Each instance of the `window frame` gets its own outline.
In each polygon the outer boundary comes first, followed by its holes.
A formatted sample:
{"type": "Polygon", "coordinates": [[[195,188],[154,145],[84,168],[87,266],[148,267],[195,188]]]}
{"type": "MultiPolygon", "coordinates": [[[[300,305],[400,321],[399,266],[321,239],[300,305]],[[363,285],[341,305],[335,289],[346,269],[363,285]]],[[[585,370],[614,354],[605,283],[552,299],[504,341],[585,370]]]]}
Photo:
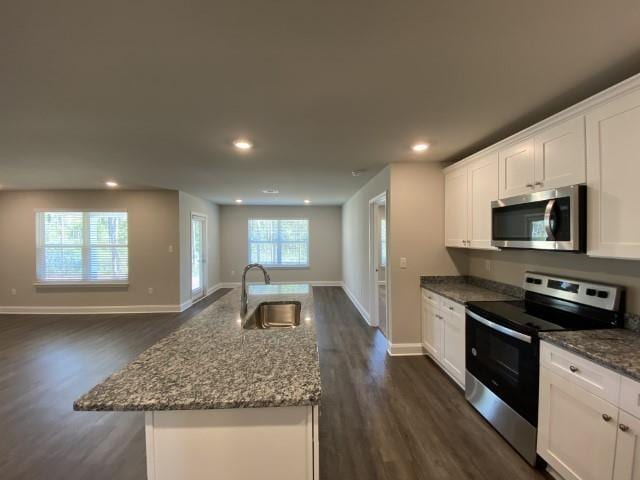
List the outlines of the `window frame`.
{"type": "MultiPolygon", "coordinates": [[[[130,252],[130,244],[129,213],[127,208],[39,208],[34,210],[35,224],[35,279],[33,285],[37,287],[128,287],[131,261],[130,252]],[[39,278],[39,272],[40,268],[38,250],[43,246],[42,237],[44,233],[44,229],[41,225],[41,213],[48,213],[46,212],[57,213],[82,213],[84,223],[84,214],[91,213],[102,213],[106,212],[121,213],[127,213],[127,278],[124,280],[84,280],[88,266],[87,259],[83,257],[83,265],[82,280],[44,280],[39,278]]],[[[83,243],[80,248],[84,249],[89,247],[83,243]]],[[[88,230],[83,222],[83,231],[88,230]]]]}
{"type": "MultiPolygon", "coordinates": [[[[251,221],[255,220],[278,221],[291,221],[298,220],[307,222],[307,263],[305,264],[292,265],[270,264],[262,263],[261,265],[270,269],[290,270],[311,269],[311,222],[309,218],[303,217],[280,217],[276,218],[270,217],[250,217],[247,221],[247,260],[248,264],[253,263],[251,256],[251,243],[261,243],[259,242],[251,242],[250,237],[251,232],[250,227],[251,221]]],[[[263,242],[266,243],[275,243],[280,246],[282,242],[263,242]]],[[[285,243],[301,243],[303,242],[283,242],[285,243]]]]}

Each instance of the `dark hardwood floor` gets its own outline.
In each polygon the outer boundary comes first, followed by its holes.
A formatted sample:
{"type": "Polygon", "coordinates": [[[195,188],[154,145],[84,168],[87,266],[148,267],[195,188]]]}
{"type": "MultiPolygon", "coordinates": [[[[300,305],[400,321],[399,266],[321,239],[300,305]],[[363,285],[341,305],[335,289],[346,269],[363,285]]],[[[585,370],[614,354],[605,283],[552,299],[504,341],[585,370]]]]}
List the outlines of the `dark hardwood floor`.
{"type": "MultiPolygon", "coordinates": [[[[322,480],[501,479],[510,480],[547,478],[529,467],[466,403],[462,392],[426,357],[387,357],[385,339],[377,330],[367,326],[341,289],[336,287],[315,287],[314,291],[323,386],[320,426],[320,470],[322,480]]],[[[74,399],[210,304],[225,292],[220,291],[181,314],[37,316],[17,315],[0,315],[0,479],[5,480],[145,479],[145,465],[143,413],[72,412],[71,406],[74,399]]]]}

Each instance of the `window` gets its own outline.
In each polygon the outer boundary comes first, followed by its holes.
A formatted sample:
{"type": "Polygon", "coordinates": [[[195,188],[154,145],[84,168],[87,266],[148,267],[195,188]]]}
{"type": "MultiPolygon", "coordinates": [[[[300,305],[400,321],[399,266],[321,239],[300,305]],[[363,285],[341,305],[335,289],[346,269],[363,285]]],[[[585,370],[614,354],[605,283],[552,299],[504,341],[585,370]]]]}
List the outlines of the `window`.
{"type": "Polygon", "coordinates": [[[273,267],[309,267],[309,221],[305,219],[283,219],[279,220],[257,219],[250,219],[248,225],[249,263],[257,263],[273,267]]]}
{"type": "Polygon", "coordinates": [[[123,283],[128,281],[128,216],[126,212],[89,212],[50,211],[36,213],[36,229],[37,233],[36,252],[36,277],[39,282],[56,283],[123,283]]]}

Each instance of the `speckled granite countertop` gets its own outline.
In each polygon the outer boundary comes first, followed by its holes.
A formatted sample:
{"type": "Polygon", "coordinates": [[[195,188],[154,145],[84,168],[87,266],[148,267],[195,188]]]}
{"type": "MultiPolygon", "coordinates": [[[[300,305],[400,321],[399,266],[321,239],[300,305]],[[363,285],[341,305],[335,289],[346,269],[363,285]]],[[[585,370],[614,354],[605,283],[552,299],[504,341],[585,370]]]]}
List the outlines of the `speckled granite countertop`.
{"type": "Polygon", "coordinates": [[[466,277],[461,277],[454,276],[450,277],[422,277],[421,282],[421,287],[443,296],[453,301],[464,304],[471,301],[491,301],[516,300],[517,298],[492,288],[491,289],[469,282],[466,277]]]}
{"type": "Polygon", "coordinates": [[[542,332],[538,335],[543,340],[561,347],[640,382],[640,334],[627,329],[607,329],[605,330],[565,331],[553,332],[542,332]]]}
{"type": "Polygon", "coordinates": [[[134,361],[98,385],[74,402],[74,410],[103,410],[116,411],[139,410],[183,410],[317,405],[320,401],[321,389],[312,292],[311,286],[304,285],[252,285],[249,289],[249,314],[261,301],[276,300],[293,300],[302,302],[301,325],[294,329],[247,330],[242,328],[240,317],[240,288],[234,289],[175,331],[145,351],[134,361]]]}

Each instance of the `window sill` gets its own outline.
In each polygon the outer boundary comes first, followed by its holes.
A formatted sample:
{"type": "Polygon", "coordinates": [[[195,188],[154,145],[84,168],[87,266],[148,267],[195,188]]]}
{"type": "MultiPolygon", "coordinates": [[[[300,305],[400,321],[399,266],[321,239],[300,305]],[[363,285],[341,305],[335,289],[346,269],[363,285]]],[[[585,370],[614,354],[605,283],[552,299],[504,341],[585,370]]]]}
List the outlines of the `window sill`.
{"type": "Polygon", "coordinates": [[[63,288],[67,287],[78,288],[115,288],[128,287],[130,282],[63,282],[53,281],[51,282],[34,282],[34,287],[39,288],[63,288]]]}
{"type": "Polygon", "coordinates": [[[274,270],[295,270],[310,269],[310,265],[292,266],[276,265],[272,265],[262,264],[264,268],[274,270]]]}

